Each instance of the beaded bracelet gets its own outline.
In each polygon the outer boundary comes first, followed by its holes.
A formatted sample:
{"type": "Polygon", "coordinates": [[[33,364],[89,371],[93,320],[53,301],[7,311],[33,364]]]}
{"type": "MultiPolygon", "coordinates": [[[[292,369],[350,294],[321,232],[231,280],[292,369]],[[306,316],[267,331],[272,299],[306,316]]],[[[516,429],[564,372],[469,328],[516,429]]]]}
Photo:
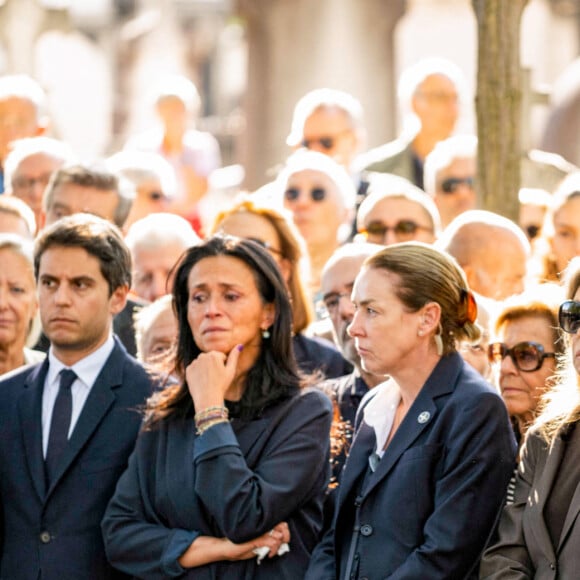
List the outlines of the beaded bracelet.
{"type": "Polygon", "coordinates": [[[195,414],[194,419],[196,424],[200,421],[204,419],[209,416],[217,415],[221,417],[225,417],[227,419],[229,416],[229,410],[224,406],[211,406],[202,410],[195,414]]]}
{"type": "Polygon", "coordinates": [[[201,435],[210,428],[218,424],[228,422],[228,418],[217,418],[207,421],[205,421],[201,424],[196,424],[196,432],[198,436],[201,435]]]}

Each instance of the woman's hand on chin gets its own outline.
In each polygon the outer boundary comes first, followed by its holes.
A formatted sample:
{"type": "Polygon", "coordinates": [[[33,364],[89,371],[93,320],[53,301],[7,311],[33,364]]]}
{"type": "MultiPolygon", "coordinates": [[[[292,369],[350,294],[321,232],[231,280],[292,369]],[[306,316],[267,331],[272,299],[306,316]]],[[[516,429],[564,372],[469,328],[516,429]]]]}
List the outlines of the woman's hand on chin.
{"type": "Polygon", "coordinates": [[[237,345],[227,354],[216,351],[204,352],[199,354],[197,358],[190,363],[186,369],[186,381],[196,409],[201,410],[208,407],[223,405],[225,394],[233,383],[235,376],[242,345],[237,345]]]}

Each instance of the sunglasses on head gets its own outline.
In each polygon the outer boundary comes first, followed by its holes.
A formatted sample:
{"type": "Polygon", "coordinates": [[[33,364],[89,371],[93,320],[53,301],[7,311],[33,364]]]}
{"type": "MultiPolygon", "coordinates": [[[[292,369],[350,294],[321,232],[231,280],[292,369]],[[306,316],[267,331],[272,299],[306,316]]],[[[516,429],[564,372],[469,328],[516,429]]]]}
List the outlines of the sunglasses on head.
{"type": "Polygon", "coordinates": [[[559,312],[559,326],[566,332],[575,335],[580,328],[580,302],[572,300],[569,300],[560,305],[559,312]]]}
{"type": "Polygon", "coordinates": [[[448,194],[452,194],[456,192],[460,185],[464,184],[473,190],[475,181],[473,177],[457,178],[452,177],[446,179],[442,181],[440,187],[443,192],[448,194]]]}
{"type": "Polygon", "coordinates": [[[388,226],[381,222],[372,222],[365,228],[360,231],[360,233],[364,234],[368,237],[379,237],[384,238],[388,231],[392,231],[398,237],[412,236],[419,230],[432,231],[432,229],[418,224],[412,220],[400,220],[393,226],[388,226]]]}
{"type": "Polygon", "coordinates": [[[541,344],[526,341],[517,344],[510,348],[502,343],[494,343],[489,345],[488,350],[488,358],[491,363],[500,363],[506,356],[510,356],[516,368],[524,372],[532,372],[538,370],[542,365],[545,358],[555,358],[555,353],[546,353],[544,348],[541,344]]]}
{"type": "MultiPolygon", "coordinates": [[[[324,188],[317,187],[310,189],[310,196],[313,202],[319,202],[324,200],[326,196],[326,191],[324,188]]],[[[296,201],[300,197],[302,189],[296,188],[288,188],[285,192],[285,197],[287,201],[296,201]]]]}

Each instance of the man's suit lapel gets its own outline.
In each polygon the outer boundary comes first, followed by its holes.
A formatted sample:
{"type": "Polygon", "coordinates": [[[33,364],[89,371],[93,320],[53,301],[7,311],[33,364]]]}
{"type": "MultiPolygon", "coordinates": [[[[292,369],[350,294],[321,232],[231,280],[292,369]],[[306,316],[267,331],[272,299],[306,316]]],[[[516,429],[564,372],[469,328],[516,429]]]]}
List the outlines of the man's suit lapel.
{"type": "Polygon", "coordinates": [[[63,455],[62,460],[48,491],[49,494],[78,455],[106,415],[116,398],[113,390],[122,384],[122,372],[124,360],[126,353],[116,340],[115,347],[100,372],[91,390],[76,424],[63,455]]]}
{"type": "Polygon", "coordinates": [[[42,446],[42,398],[45,379],[48,369],[48,361],[46,360],[29,374],[24,385],[23,391],[18,402],[19,417],[24,447],[25,460],[27,464],[34,487],[40,499],[43,500],[46,492],[46,484],[43,451],[42,446]]]}

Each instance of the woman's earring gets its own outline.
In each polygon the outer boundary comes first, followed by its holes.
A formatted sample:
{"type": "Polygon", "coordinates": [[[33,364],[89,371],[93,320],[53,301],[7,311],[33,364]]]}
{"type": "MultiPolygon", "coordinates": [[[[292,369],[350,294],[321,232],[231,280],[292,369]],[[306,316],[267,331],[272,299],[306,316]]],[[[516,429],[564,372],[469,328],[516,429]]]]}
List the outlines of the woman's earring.
{"type": "Polygon", "coordinates": [[[440,323],[438,329],[436,336],[435,334],[434,337],[435,342],[436,346],[436,349],[438,356],[442,356],[444,350],[442,336],[442,328],[440,323]]]}
{"type": "Polygon", "coordinates": [[[263,339],[267,339],[270,338],[270,333],[268,329],[262,329],[261,334],[262,332],[262,337],[263,339]]]}

